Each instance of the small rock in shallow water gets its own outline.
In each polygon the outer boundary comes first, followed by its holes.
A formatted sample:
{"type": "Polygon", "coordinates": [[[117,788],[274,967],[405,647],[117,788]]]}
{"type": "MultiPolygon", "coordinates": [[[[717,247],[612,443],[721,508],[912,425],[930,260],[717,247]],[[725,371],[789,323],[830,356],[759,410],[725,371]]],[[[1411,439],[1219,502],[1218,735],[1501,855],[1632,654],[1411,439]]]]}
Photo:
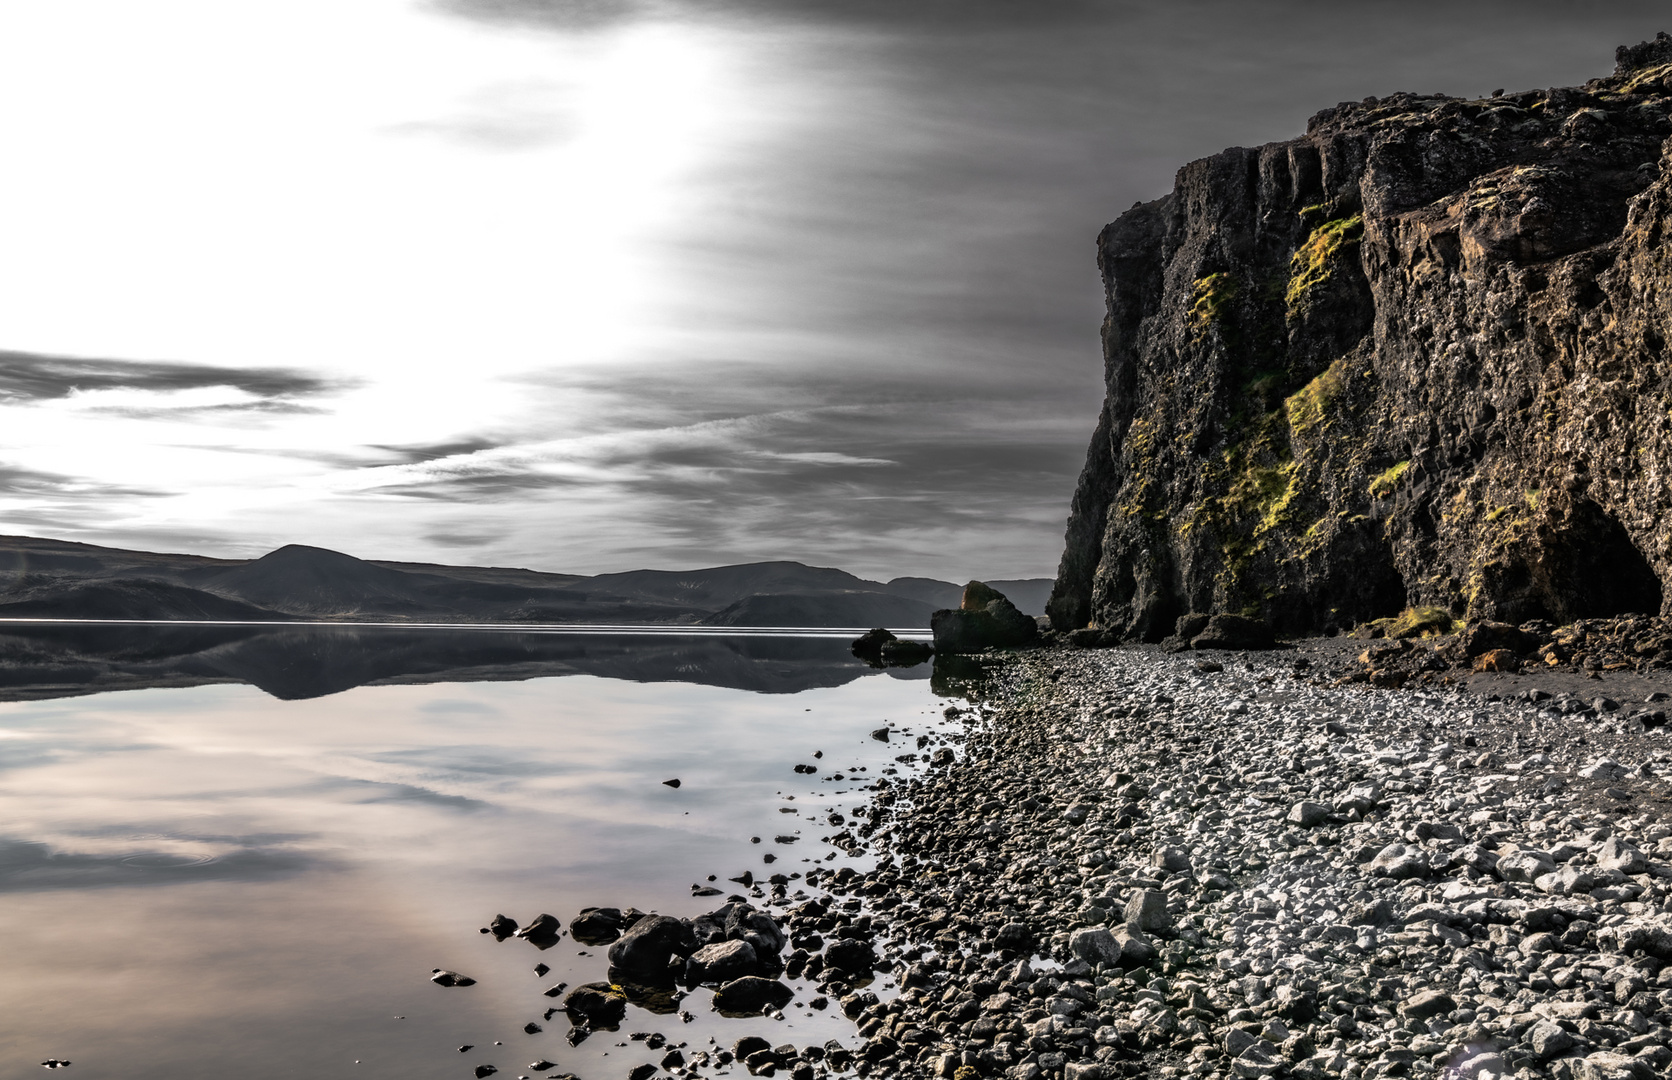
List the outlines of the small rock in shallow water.
{"type": "Polygon", "coordinates": [[[562,935],[562,924],[556,917],[548,913],[542,913],[527,926],[517,930],[513,921],[511,925],[516,935],[528,941],[543,951],[555,945],[562,935]]]}
{"type": "Polygon", "coordinates": [[[678,789],[681,785],[681,780],[677,778],[671,778],[662,782],[665,786],[678,789]]]}
{"type": "Polygon", "coordinates": [[[474,1076],[479,1080],[495,1074],[499,1071],[493,1064],[485,1064],[476,1067],[474,1070],[474,1076]]]}
{"type": "Polygon", "coordinates": [[[467,987],[475,984],[476,980],[470,977],[462,975],[456,972],[439,969],[432,969],[431,981],[442,987],[467,987]]]}
{"type": "Polygon", "coordinates": [[[540,963],[535,966],[534,970],[537,977],[542,977],[547,974],[548,974],[551,969],[543,963],[540,963]]]}

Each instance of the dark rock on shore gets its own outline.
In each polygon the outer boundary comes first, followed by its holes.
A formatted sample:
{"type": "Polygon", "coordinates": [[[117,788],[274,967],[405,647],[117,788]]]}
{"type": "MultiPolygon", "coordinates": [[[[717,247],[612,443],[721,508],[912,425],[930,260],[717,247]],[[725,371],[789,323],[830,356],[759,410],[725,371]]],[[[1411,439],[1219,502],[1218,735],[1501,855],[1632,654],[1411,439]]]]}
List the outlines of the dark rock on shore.
{"type": "Polygon", "coordinates": [[[1173,635],[1165,643],[1170,651],[1221,649],[1229,650],[1270,649],[1276,644],[1271,628],[1257,620],[1238,615],[1193,613],[1179,618],[1173,635]]]}
{"type": "Polygon", "coordinates": [[[1512,624],[1668,613],[1672,570],[1672,351],[1665,236],[1672,223],[1671,37],[1619,49],[1613,73],[1578,87],[1530,90],[1474,99],[1402,92],[1325,109],[1292,141],[1228,150],[1180,169],[1173,193],[1124,213],[1098,239],[1108,311],[1103,340],[1107,395],[1074,500],[1049,613],[1058,631],[1098,628],[1124,640],[1161,641],[1186,611],[1246,613],[1282,633],[1325,632],[1419,607],[1512,624]]]}
{"type": "Polygon", "coordinates": [[[681,919],[651,914],[639,920],[609,947],[608,956],[611,965],[624,971],[643,974],[665,975],[674,956],[685,957],[695,951],[696,945],[690,924],[681,919]]]}
{"type": "Polygon", "coordinates": [[[925,661],[933,655],[935,649],[927,643],[901,639],[885,628],[874,628],[854,641],[852,647],[853,654],[877,666],[910,666],[925,661]]]}
{"type": "MultiPolygon", "coordinates": [[[[561,937],[562,929],[560,921],[554,916],[548,913],[541,913],[528,926],[515,930],[515,923],[510,923],[517,937],[527,940],[541,950],[546,950],[557,944],[561,937]]],[[[500,936],[496,929],[495,934],[500,936]]]]}
{"type": "Polygon", "coordinates": [[[564,1002],[564,1008],[573,1023],[591,1028],[612,1029],[619,1025],[626,1015],[627,997],[614,985],[607,982],[595,982],[581,985],[570,991],[564,1002]]]}
{"type": "Polygon", "coordinates": [[[729,1015],[759,1015],[764,1008],[781,1008],[789,1003],[795,994],[790,987],[778,981],[754,976],[747,976],[724,984],[714,993],[713,1006],[716,1011],[729,1015]]]}
{"type": "Polygon", "coordinates": [[[982,582],[972,580],[965,588],[960,608],[936,611],[931,618],[935,652],[939,654],[977,653],[989,648],[1013,648],[1031,645],[1038,637],[1038,622],[1022,613],[1004,596],[982,582]]]}
{"type": "Polygon", "coordinates": [[[609,944],[617,940],[626,924],[621,909],[588,907],[583,909],[570,923],[569,931],[574,940],[583,944],[595,946],[609,944]]]}
{"type": "Polygon", "coordinates": [[[684,973],[686,981],[695,984],[727,982],[744,976],[758,974],[761,965],[755,949],[747,942],[740,940],[728,940],[702,946],[687,959],[684,973]]]}
{"type": "MultiPolygon", "coordinates": [[[[1672,668],[1672,618],[1625,617],[1606,620],[1584,620],[1558,628],[1539,620],[1517,626],[1486,620],[1452,624],[1453,632],[1399,638],[1386,635],[1387,628],[1400,620],[1380,620],[1357,627],[1352,636],[1367,643],[1353,646],[1351,660],[1346,654],[1311,673],[1315,678],[1341,685],[1357,682],[1383,688],[1399,686],[1450,686],[1476,675],[1516,676],[1521,679],[1545,682],[1544,697],[1552,697],[1551,687],[1567,687],[1564,698],[1571,698],[1583,680],[1625,671],[1642,677],[1672,668]]],[[[1640,707],[1628,713],[1649,728],[1666,722],[1664,710],[1640,707]]],[[[1585,694],[1582,705],[1589,711],[1614,711],[1592,709],[1593,694],[1585,694]]],[[[1575,711],[1570,704],[1559,704],[1567,712],[1575,711]]]]}

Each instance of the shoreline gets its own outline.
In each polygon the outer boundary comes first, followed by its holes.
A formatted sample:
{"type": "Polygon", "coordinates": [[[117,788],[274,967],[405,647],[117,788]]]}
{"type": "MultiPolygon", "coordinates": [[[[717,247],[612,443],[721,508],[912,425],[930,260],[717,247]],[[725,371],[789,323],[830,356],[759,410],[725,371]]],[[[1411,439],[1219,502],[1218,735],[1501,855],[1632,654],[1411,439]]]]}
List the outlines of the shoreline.
{"type": "MultiPolygon", "coordinates": [[[[966,713],[966,737],[957,759],[873,794],[869,826],[881,869],[824,887],[867,904],[903,992],[891,1001],[844,1000],[864,1037],[861,1071],[881,1076],[1090,1080],[1138,1075],[1355,1077],[1390,1075],[1653,1076],[1672,1064],[1672,921],[1672,785],[1672,741],[1663,730],[1632,730],[1618,711],[1560,713],[1551,673],[1473,677],[1446,688],[1383,689],[1331,682],[1320,669],[1368,643],[1338,637],[1267,652],[1166,654],[1153,647],[1016,652],[994,667],[986,698],[966,713]],[[1502,700],[1543,680],[1549,701],[1502,700]]],[[[1646,677],[1620,671],[1576,676],[1599,697],[1672,680],[1664,670],[1646,677]]]]}

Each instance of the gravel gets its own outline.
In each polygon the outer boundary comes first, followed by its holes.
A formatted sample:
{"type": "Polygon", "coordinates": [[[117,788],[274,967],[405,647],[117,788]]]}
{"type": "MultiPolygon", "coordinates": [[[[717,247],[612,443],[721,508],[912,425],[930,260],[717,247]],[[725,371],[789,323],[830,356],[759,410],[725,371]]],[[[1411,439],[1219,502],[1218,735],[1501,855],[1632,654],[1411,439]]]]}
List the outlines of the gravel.
{"type": "MultiPolygon", "coordinates": [[[[1355,1077],[1380,1075],[1585,1078],[1666,1076],[1672,1061],[1672,786],[1672,739],[1607,709],[1554,709],[1548,700],[1492,700],[1462,692],[1314,685],[1289,653],[1168,655],[1145,649],[1025,652],[996,665],[967,724],[963,753],[937,755],[927,775],[879,782],[853,843],[870,843],[878,870],[809,876],[809,883],[850,899],[821,909],[828,937],[874,941],[884,977],[872,986],[831,984],[866,1039],[852,1067],[862,1075],[1085,1080],[1132,1076],[1355,1077]]],[[[797,1061],[814,1076],[832,1063],[797,1061]]]]}

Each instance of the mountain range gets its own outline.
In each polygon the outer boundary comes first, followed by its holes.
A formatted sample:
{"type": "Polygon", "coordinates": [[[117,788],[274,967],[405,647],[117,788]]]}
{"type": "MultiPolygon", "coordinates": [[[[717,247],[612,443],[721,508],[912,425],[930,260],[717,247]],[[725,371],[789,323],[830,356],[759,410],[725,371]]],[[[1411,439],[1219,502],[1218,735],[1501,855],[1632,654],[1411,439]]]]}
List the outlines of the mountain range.
{"type": "MultiPolygon", "coordinates": [[[[963,586],[933,579],[905,577],[877,583],[843,571],[786,561],[752,563],[685,571],[643,570],[588,576],[494,567],[474,567],[365,560],[322,548],[289,544],[254,560],[225,560],[192,555],[134,551],[32,537],[0,536],[0,618],[217,621],[332,621],[654,625],[927,628],[932,611],[958,606],[963,586]]],[[[1026,613],[1042,614],[1051,585],[1049,578],[990,582],[1026,613]]]]}

